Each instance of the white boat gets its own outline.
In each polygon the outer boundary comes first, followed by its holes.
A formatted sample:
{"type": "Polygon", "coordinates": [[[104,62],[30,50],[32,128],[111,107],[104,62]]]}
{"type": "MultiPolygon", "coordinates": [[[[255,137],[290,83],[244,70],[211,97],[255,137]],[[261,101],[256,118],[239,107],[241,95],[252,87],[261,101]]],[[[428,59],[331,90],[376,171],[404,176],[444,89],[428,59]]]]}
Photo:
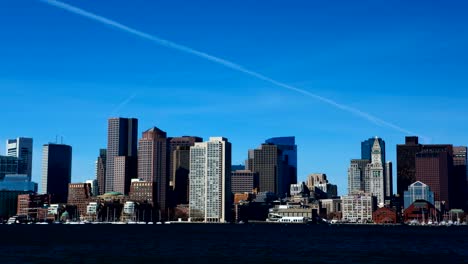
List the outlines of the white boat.
{"type": "Polygon", "coordinates": [[[308,220],[304,217],[283,217],[277,221],[275,222],[280,223],[306,223],[307,221],[308,220]]]}

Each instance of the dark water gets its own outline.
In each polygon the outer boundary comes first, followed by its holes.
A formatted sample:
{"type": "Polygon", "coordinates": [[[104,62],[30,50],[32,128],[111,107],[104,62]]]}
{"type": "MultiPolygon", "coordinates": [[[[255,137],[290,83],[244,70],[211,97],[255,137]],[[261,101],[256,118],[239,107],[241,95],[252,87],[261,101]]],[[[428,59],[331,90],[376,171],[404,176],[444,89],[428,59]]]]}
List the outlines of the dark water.
{"type": "Polygon", "coordinates": [[[172,263],[445,263],[459,263],[468,262],[468,227],[342,226],[284,225],[273,224],[235,225],[174,224],[170,225],[20,225],[14,226],[0,225],[0,263],[172,263]]]}

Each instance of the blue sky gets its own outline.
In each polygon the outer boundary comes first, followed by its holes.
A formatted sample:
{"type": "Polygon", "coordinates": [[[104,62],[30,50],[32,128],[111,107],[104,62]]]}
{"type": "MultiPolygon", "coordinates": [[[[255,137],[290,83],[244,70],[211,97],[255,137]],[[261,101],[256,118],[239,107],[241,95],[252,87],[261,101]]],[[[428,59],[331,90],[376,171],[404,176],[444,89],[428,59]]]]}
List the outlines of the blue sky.
{"type": "MultiPolygon", "coordinates": [[[[3,112],[0,133],[0,147],[3,153],[6,139],[21,136],[33,137],[35,141],[33,180],[40,182],[41,144],[55,141],[56,135],[63,136],[64,142],[73,146],[73,183],[94,177],[94,162],[100,148],[106,147],[106,119],[111,116],[138,117],[141,131],[156,125],[171,136],[196,135],[206,139],[210,136],[226,136],[233,144],[233,163],[243,163],[249,149],[258,147],[266,138],[295,135],[298,146],[299,179],[303,181],[308,173],[325,172],[343,195],[346,191],[349,160],[360,156],[360,141],[375,136],[381,136],[387,143],[387,160],[395,160],[396,144],[403,143],[405,134],[390,128],[376,125],[369,121],[316,100],[271,84],[198,57],[167,48],[35,0],[0,1],[0,90],[3,112]]],[[[176,1],[83,1],[66,2],[147,33],[229,60],[282,82],[337,101],[429,138],[431,143],[468,144],[467,86],[468,82],[468,18],[465,14],[468,5],[463,1],[176,1]]]]}

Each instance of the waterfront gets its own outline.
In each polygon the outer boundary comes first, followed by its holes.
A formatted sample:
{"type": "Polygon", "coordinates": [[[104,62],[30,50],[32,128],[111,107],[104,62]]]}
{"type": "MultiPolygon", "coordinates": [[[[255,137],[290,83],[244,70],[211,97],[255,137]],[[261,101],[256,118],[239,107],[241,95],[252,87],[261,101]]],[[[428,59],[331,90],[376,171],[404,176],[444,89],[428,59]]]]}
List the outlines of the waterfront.
{"type": "Polygon", "coordinates": [[[265,224],[231,225],[187,224],[173,224],[171,225],[0,225],[0,263],[157,263],[184,263],[189,262],[202,263],[238,263],[242,262],[273,263],[318,263],[366,263],[381,262],[419,263],[441,261],[448,263],[460,263],[468,260],[468,227],[432,227],[345,225],[297,225],[265,224]]]}

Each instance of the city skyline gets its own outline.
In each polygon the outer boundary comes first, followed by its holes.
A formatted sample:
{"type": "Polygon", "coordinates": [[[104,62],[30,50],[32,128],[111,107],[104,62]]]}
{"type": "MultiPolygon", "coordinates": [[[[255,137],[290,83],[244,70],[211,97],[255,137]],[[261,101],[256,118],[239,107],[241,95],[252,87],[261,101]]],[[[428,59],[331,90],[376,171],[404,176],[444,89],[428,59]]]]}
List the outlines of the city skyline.
{"type": "MultiPolygon", "coordinates": [[[[57,136],[64,136],[64,143],[73,146],[72,183],[94,178],[95,159],[99,149],[106,147],[106,119],[112,116],[134,117],[141,120],[138,135],[146,129],[155,126],[160,127],[170,135],[224,136],[233,143],[233,164],[243,163],[246,157],[246,150],[255,148],[267,138],[294,135],[298,146],[298,181],[304,181],[309,173],[326,173],[330,181],[338,185],[340,194],[345,193],[347,167],[351,158],[360,156],[359,141],[378,135],[387,142],[387,160],[396,162],[395,145],[404,143],[404,134],[380,127],[318,102],[195,58],[152,45],[84,19],[30,0],[26,8],[24,2],[0,3],[0,21],[12,27],[4,29],[6,41],[0,45],[9,53],[2,53],[5,63],[1,65],[0,86],[9,92],[5,94],[6,107],[13,113],[4,120],[10,124],[0,133],[0,149],[4,149],[7,138],[30,137],[34,139],[33,181],[40,182],[41,145],[52,141],[57,136]],[[24,35],[34,40],[34,45],[18,36],[24,35]],[[92,40],[82,40],[91,34],[92,40]]],[[[80,3],[86,9],[154,34],[236,61],[282,81],[333,99],[394,122],[403,127],[430,137],[434,143],[466,146],[467,115],[464,106],[466,77],[461,73],[466,72],[464,47],[467,41],[464,35],[462,8],[453,6],[442,9],[435,5],[373,3],[366,12],[357,5],[344,3],[340,6],[324,4],[297,3],[284,12],[279,3],[272,3],[273,8],[263,9],[261,5],[251,4],[252,12],[241,9],[242,3],[229,8],[222,4],[211,4],[201,14],[171,13],[173,18],[164,13],[175,9],[177,4],[157,3],[148,6],[138,1],[128,10],[126,3],[117,1],[114,8],[98,3],[80,3]],[[346,19],[331,20],[320,15],[321,10],[346,19]],[[225,38],[214,21],[227,28],[230,36],[225,38]],[[383,13],[397,18],[392,23],[378,17],[383,13]],[[329,31],[338,32],[339,37],[330,36],[329,31]],[[435,9],[440,19],[433,20],[435,9]],[[416,20],[412,12],[420,15],[416,20]],[[158,15],[145,16],[153,12],[158,15]],[[405,11],[397,11],[402,6],[405,11]]],[[[186,8],[197,8],[190,3],[186,8]]]]}

